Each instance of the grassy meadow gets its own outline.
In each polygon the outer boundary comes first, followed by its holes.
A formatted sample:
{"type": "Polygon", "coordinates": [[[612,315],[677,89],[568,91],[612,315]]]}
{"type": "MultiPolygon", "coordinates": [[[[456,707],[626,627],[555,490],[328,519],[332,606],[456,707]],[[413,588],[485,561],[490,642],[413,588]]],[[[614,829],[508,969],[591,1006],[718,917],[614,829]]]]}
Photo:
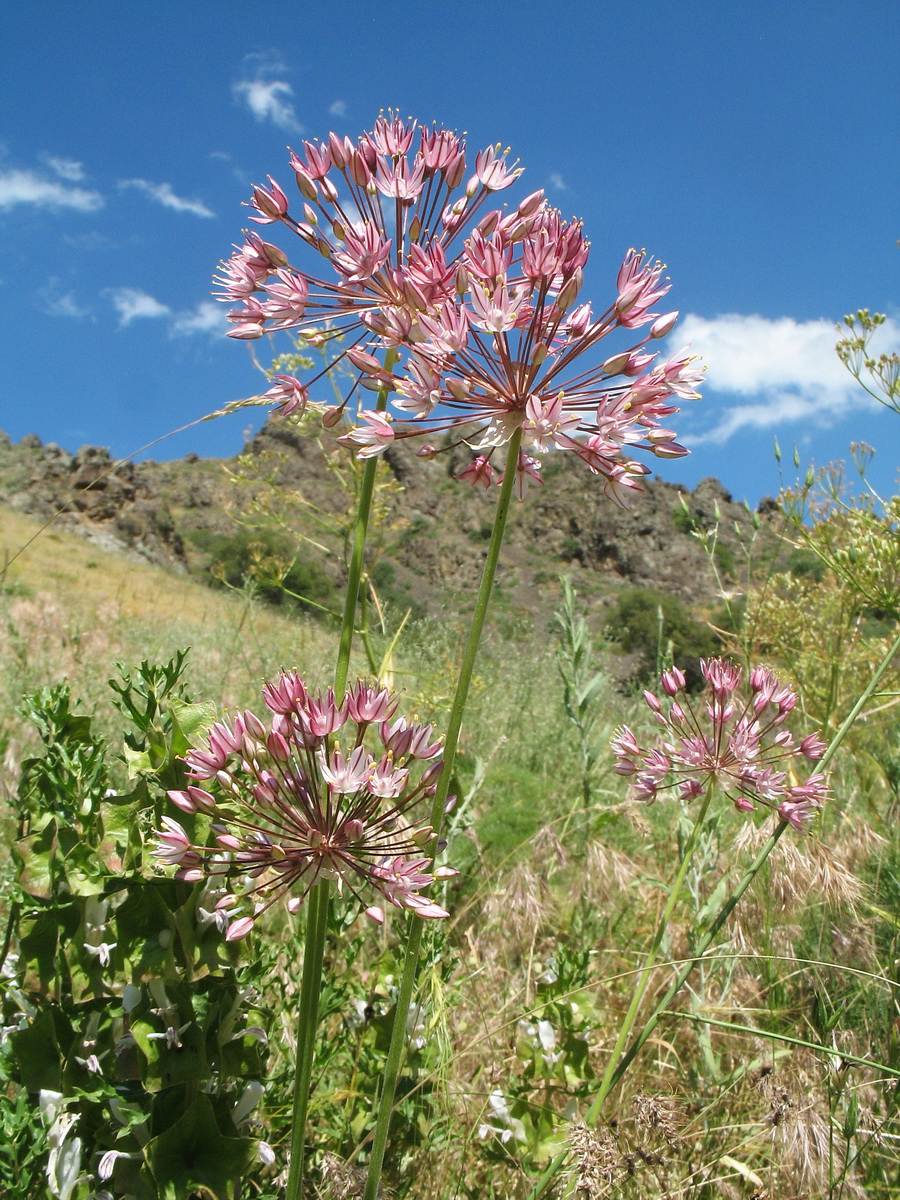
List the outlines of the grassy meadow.
{"type": "MultiPolygon", "coordinates": [[[[897,672],[889,670],[833,759],[832,799],[812,833],[782,837],[712,946],[664,1014],[594,1126],[579,1122],[603,1074],[693,823],[691,807],[672,796],[648,807],[629,800],[628,781],[616,774],[608,739],[622,722],[650,738],[655,729],[638,681],[622,684],[605,631],[560,590],[561,621],[505,620],[489,631],[478,661],[457,764],[446,857],[462,874],[438,885],[451,919],[427,925],[420,995],[406,1023],[410,1042],[397,1096],[383,1194],[414,1200],[524,1200],[554,1155],[569,1154],[547,1196],[752,1200],[900,1197],[900,836],[897,822],[900,754],[896,725],[897,672]],[[588,704],[572,703],[579,682],[594,681],[588,704]]],[[[188,698],[223,709],[257,707],[261,681],[286,666],[327,687],[336,653],[336,629],[313,617],[267,608],[248,593],[223,591],[108,551],[50,525],[4,570],[0,592],[0,795],[4,808],[2,921],[10,917],[19,865],[9,851],[23,831],[16,800],[23,760],[43,753],[35,726],[18,712],[22,696],[66,679],[107,750],[109,788],[125,792],[124,721],[107,682],[120,662],[133,672],[143,659],[161,663],[190,646],[184,682],[188,698]]],[[[139,1104],[138,1091],[91,1089],[71,1062],[86,1059],[85,1042],[57,1042],[62,1071],[24,1079],[6,1049],[0,1177],[11,1200],[57,1195],[45,1177],[49,1151],[36,1100],[47,1088],[90,1097],[77,1112],[80,1161],[67,1196],[231,1196],[272,1200],[283,1194],[302,920],[276,907],[261,930],[194,976],[200,992],[216,970],[230,972],[263,1035],[261,1059],[232,1069],[239,1086],[258,1078],[266,1092],[244,1127],[275,1152],[242,1164],[238,1189],[164,1191],[154,1172],[129,1175],[135,1142],[111,1138],[105,1105],[139,1104]],[[98,1175],[101,1152],[125,1147],[105,1178],[98,1175]]],[[[399,967],[404,920],[395,910],[381,930],[358,920],[352,902],[334,908],[322,998],[320,1044],[309,1118],[312,1194],[341,1200],[362,1195],[362,1175],[399,967]]],[[[726,644],[746,664],[764,661],[801,686],[800,732],[836,733],[895,637],[896,614],[859,596],[859,582],[824,565],[823,572],[748,579],[726,644]]],[[[649,1012],[758,851],[772,826],[721,799],[710,809],[642,1006],[649,1012]]],[[[466,623],[450,613],[405,626],[384,665],[384,677],[404,695],[404,711],[444,727],[466,623]]],[[[20,1059],[30,1012],[79,991],[74,983],[46,982],[7,936],[5,1026],[20,1059]]],[[[78,1001],[83,1012],[120,1011],[124,988],[170,970],[164,963],[113,958],[110,972],[78,1001]]],[[[11,556],[38,531],[35,521],[0,510],[0,547],[11,556]]],[[[156,1105],[166,1093],[141,1076],[156,1105]]],[[[833,545],[855,534],[834,527],[833,545]]],[[[144,1143],[161,1156],[163,1136],[144,1143]]]]}

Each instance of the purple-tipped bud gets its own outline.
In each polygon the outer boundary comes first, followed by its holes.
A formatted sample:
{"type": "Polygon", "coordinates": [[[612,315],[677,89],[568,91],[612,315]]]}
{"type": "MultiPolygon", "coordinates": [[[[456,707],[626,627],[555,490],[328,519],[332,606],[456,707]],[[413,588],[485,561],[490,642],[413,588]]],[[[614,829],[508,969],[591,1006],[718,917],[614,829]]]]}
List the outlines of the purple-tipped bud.
{"type": "Polygon", "coordinates": [[[443,771],[444,764],[443,759],[439,759],[430,764],[425,770],[422,775],[421,780],[422,785],[427,787],[435,783],[440,777],[443,771]]]}
{"type": "Polygon", "coordinates": [[[268,736],[266,740],[267,747],[271,755],[276,761],[285,762],[290,759],[290,750],[286,740],[280,733],[273,731],[268,736]]]}

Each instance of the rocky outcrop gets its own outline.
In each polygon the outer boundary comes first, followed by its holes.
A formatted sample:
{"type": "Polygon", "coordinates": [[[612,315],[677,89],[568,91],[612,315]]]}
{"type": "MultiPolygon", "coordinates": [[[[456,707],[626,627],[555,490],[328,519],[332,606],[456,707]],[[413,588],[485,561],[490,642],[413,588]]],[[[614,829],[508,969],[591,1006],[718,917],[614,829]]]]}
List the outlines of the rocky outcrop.
{"type": "Polygon", "coordinates": [[[132,463],[115,464],[105,448],[85,445],[74,455],[51,443],[44,446],[36,435],[26,435],[16,447],[4,434],[0,444],[0,500],[20,511],[47,521],[54,518],[106,546],[172,566],[184,566],[184,546],[165,498],[148,485],[141,468],[132,463]]]}
{"type": "MultiPolygon", "coordinates": [[[[304,513],[340,515],[351,503],[347,455],[326,431],[306,431],[291,422],[275,418],[246,446],[242,461],[202,459],[193,454],[181,461],[114,464],[104,448],[84,446],[75,455],[29,434],[16,445],[0,434],[0,501],[45,520],[53,517],[104,544],[183,570],[206,565],[195,547],[235,532],[235,518],[248,513],[262,488],[279,497],[302,495],[305,504],[292,509],[296,532],[314,534],[315,528],[303,529],[304,513]]],[[[625,584],[659,588],[693,605],[713,600],[716,582],[708,558],[691,527],[710,528],[718,522],[718,562],[722,575],[739,573],[743,542],[754,535],[750,516],[715,479],[706,479],[683,497],[691,518],[685,514],[678,487],[658,479],[647,479],[645,492],[625,510],[612,503],[582,465],[561,454],[546,459],[544,488],[532,488],[523,504],[514,504],[498,582],[515,606],[526,611],[540,601],[542,587],[561,573],[576,575],[586,595],[608,593],[625,584]]],[[[383,458],[384,560],[406,596],[426,610],[474,587],[480,575],[492,519],[493,495],[457,483],[453,477],[469,457],[464,447],[428,462],[401,445],[392,446],[383,458]]],[[[339,558],[333,558],[323,569],[339,584],[339,558]]],[[[771,515],[763,514],[760,536],[765,537],[771,515]]]]}

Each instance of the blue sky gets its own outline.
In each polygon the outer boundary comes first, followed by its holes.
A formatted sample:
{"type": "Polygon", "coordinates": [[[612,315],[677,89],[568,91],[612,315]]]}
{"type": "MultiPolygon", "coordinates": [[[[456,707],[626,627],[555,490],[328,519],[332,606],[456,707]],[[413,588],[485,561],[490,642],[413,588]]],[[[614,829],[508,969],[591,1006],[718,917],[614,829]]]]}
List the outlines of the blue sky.
{"type": "MultiPolygon", "coordinates": [[[[29,431],[73,449],[86,442],[106,444],[118,457],[261,387],[246,347],[223,337],[225,306],[210,301],[211,274],[247,225],[249,186],[270,174],[289,183],[286,146],[336,131],[355,137],[386,107],[468,133],[470,150],[501,141],[527,170],[514,197],[541,186],[565,215],[582,217],[592,248],[584,296],[605,307],[625,250],[643,246],[667,263],[673,286],[668,300],[684,314],[669,344],[674,352],[688,340],[709,366],[703,398],[672,421],[693,455],[677,463],[650,462],[662,476],[688,485],[715,473],[732,492],[754,502],[779,486],[771,444],[797,442],[804,462],[846,457],[851,441],[876,445],[874,479],[885,489],[894,483],[900,445],[900,417],[868,401],[833,356],[834,322],[861,305],[890,314],[883,348],[900,334],[900,130],[896,52],[900,39],[900,8],[895,1],[766,3],[573,3],[562,5],[347,1],[333,8],[299,2],[251,6],[226,0],[133,4],[37,2],[0,5],[0,306],[4,351],[0,364],[0,426],[17,439],[29,431]]],[[[246,413],[170,438],[151,452],[156,457],[236,453],[250,418],[246,413]]]]}

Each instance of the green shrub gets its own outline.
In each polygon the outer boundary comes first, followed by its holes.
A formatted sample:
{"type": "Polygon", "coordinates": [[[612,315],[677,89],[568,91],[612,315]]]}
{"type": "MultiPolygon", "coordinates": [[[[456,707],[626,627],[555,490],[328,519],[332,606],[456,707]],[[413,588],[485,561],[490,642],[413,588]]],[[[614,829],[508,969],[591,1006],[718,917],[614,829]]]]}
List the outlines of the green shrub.
{"type": "Polygon", "coordinates": [[[676,529],[683,534],[689,534],[693,533],[696,527],[696,519],[692,513],[680,503],[675,509],[673,513],[673,523],[676,529]]]}
{"type": "Polygon", "coordinates": [[[722,574],[734,578],[736,567],[734,553],[731,547],[720,542],[716,542],[713,553],[716,564],[722,574]]]}
{"type": "Polygon", "coordinates": [[[205,573],[213,584],[240,589],[248,580],[252,581],[260,598],[273,605],[296,603],[301,607],[316,610],[318,606],[330,607],[334,602],[334,589],[320,564],[305,554],[299,556],[290,539],[275,533],[241,528],[232,535],[198,531],[192,537],[192,541],[208,555],[205,573]]]}
{"type": "Polygon", "coordinates": [[[636,675],[641,683],[651,683],[661,661],[666,661],[670,658],[684,671],[690,691],[704,686],[698,660],[720,652],[721,646],[718,637],[707,625],[697,619],[683,603],[673,597],[651,589],[633,587],[621,593],[609,615],[607,635],[620,644],[624,651],[637,653],[640,659],[636,675]]]}
{"type": "Polygon", "coordinates": [[[797,549],[789,556],[787,567],[790,574],[799,579],[810,578],[820,583],[825,576],[825,566],[820,557],[811,551],[804,549],[797,549]]]}
{"type": "Polygon", "coordinates": [[[401,615],[409,611],[411,620],[416,621],[423,619],[426,614],[426,609],[421,603],[414,599],[408,587],[396,579],[396,569],[393,563],[383,559],[376,562],[369,572],[371,581],[380,603],[396,610],[401,615]]]}

